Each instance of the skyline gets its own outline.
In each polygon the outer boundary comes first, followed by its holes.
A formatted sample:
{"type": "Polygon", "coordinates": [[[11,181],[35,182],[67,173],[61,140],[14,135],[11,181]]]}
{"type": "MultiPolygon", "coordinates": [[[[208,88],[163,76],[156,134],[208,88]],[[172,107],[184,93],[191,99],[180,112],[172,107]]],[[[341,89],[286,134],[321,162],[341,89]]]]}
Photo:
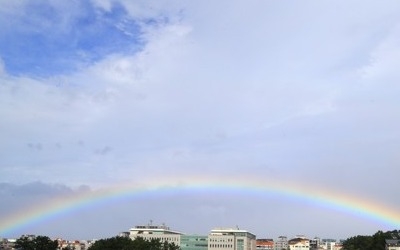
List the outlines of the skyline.
{"type": "Polygon", "coordinates": [[[185,183],[181,183],[177,186],[170,186],[171,180],[162,184],[159,183],[146,186],[133,187],[128,185],[98,190],[94,192],[87,190],[78,195],[69,195],[64,197],[60,197],[47,203],[35,207],[31,207],[23,209],[13,218],[7,218],[0,223],[0,234],[9,234],[21,228],[31,224],[40,223],[47,220],[75,213],[76,210],[96,208],[110,202],[117,201],[126,201],[137,200],[153,193],[157,193],[157,195],[170,197],[177,196],[176,192],[196,194],[212,191],[219,193],[232,192],[260,197],[274,195],[284,196],[287,200],[297,200],[310,203],[318,207],[324,207],[331,210],[338,210],[361,219],[375,221],[386,225],[395,227],[400,221],[400,217],[397,211],[386,207],[380,206],[358,198],[349,196],[346,197],[339,193],[336,194],[329,190],[323,190],[315,191],[312,185],[299,191],[299,186],[288,183],[270,183],[267,185],[261,181],[253,180],[247,183],[229,182],[223,183],[220,179],[211,181],[198,180],[195,182],[185,183]]]}
{"type": "Polygon", "coordinates": [[[0,206],[0,237],[17,237],[25,232],[70,238],[100,238],[152,220],[189,233],[203,233],[215,226],[245,228],[259,236],[271,236],[321,233],[321,237],[345,238],[356,235],[399,229],[399,187],[400,104],[398,98],[400,92],[398,62],[400,58],[400,2],[387,0],[377,3],[373,1],[220,1],[211,4],[200,1],[162,1],[94,0],[59,2],[50,0],[28,1],[0,1],[0,192],[4,206],[0,206]]]}

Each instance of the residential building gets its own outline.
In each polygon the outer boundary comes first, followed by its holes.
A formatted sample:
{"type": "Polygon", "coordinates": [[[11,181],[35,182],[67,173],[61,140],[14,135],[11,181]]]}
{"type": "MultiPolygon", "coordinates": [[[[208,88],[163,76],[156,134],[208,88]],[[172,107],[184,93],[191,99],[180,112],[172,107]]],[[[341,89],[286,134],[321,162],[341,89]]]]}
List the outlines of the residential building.
{"type": "Polygon", "coordinates": [[[336,242],[335,246],[334,246],[333,250],[341,250],[343,248],[343,244],[339,242],[336,242]]]}
{"type": "Polygon", "coordinates": [[[208,250],[256,250],[256,236],[253,234],[245,230],[236,229],[228,228],[218,228],[212,230],[208,236],[208,250]]]}
{"type": "Polygon", "coordinates": [[[285,249],[284,250],[288,249],[288,241],[286,236],[279,236],[277,240],[275,241],[274,246],[275,250],[281,250],[285,249]]]}
{"type": "Polygon", "coordinates": [[[327,250],[335,250],[337,243],[336,239],[322,239],[321,244],[320,242],[320,247],[321,245],[322,249],[327,250]]]}
{"type": "Polygon", "coordinates": [[[274,243],[273,239],[257,239],[256,242],[256,249],[259,250],[274,250],[274,243]]]}
{"type": "Polygon", "coordinates": [[[318,250],[322,249],[320,247],[321,239],[317,237],[314,237],[316,238],[310,240],[310,250],[318,250]]]}
{"type": "Polygon", "coordinates": [[[388,250],[400,250],[400,240],[398,239],[386,239],[385,242],[386,244],[385,249],[388,250]]]}
{"type": "Polygon", "coordinates": [[[288,241],[288,245],[290,250],[310,250],[310,243],[309,239],[308,239],[303,236],[298,236],[295,238],[291,239],[288,241]]]}
{"type": "Polygon", "coordinates": [[[58,243],[59,250],[60,249],[67,249],[82,250],[86,250],[88,247],[85,243],[77,240],[71,241],[59,239],[57,239],[58,243]]]}
{"type": "Polygon", "coordinates": [[[14,248],[16,241],[16,239],[6,239],[0,238],[0,249],[3,250],[12,250],[16,248],[14,248]]]}

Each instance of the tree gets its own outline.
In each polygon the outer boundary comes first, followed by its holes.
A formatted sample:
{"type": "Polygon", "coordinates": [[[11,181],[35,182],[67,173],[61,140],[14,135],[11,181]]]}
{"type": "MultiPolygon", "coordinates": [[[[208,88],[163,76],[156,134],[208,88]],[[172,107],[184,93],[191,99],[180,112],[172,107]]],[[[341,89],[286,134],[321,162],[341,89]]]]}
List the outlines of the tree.
{"type": "Polygon", "coordinates": [[[126,237],[119,237],[112,237],[114,238],[102,239],[97,241],[91,246],[90,246],[88,250],[179,250],[179,247],[172,243],[164,242],[163,244],[160,240],[154,239],[149,241],[139,237],[134,240],[126,237]]]}
{"type": "Polygon", "coordinates": [[[58,242],[56,241],[52,241],[49,237],[45,236],[29,236],[23,235],[16,241],[15,248],[19,250],[57,250],[58,248],[58,242]]]}
{"type": "Polygon", "coordinates": [[[380,231],[376,232],[374,235],[370,236],[363,236],[359,235],[357,236],[351,237],[345,240],[343,244],[343,250],[385,250],[385,246],[386,244],[385,240],[388,239],[398,239],[400,235],[400,233],[397,229],[393,231],[384,232],[380,231]]]}
{"type": "Polygon", "coordinates": [[[343,246],[343,250],[368,250],[370,246],[372,241],[372,237],[370,236],[365,236],[359,235],[357,236],[351,237],[344,241],[343,246]]]}

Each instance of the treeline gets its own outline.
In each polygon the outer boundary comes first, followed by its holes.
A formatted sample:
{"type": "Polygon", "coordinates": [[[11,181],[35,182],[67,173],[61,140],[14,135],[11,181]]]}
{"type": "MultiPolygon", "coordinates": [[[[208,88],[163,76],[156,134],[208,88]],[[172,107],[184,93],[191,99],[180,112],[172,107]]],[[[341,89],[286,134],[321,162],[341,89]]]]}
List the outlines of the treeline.
{"type": "MultiPolygon", "coordinates": [[[[90,250],[150,250],[148,249],[156,250],[178,250],[181,248],[173,243],[164,242],[154,239],[149,241],[142,238],[137,238],[133,240],[128,237],[117,237],[102,239],[95,242],[87,249],[90,250]]],[[[386,243],[386,239],[400,239],[400,230],[394,230],[385,232],[379,231],[371,236],[360,235],[348,238],[344,241],[342,250],[385,250],[386,243]]],[[[16,240],[15,249],[22,250],[56,250],[60,249],[57,240],[52,240],[46,236],[23,236],[16,240]]],[[[72,250],[67,247],[62,250],[72,250]]]]}
{"type": "Polygon", "coordinates": [[[386,243],[386,239],[400,239],[400,231],[398,230],[392,230],[394,231],[389,231],[385,232],[379,231],[374,234],[375,235],[370,236],[366,236],[360,235],[348,238],[343,242],[343,246],[342,250],[385,250],[386,243]]]}
{"type": "Polygon", "coordinates": [[[96,241],[93,245],[88,248],[88,250],[147,250],[151,249],[152,250],[178,250],[181,248],[173,243],[161,242],[160,240],[154,239],[149,241],[141,238],[137,238],[133,240],[127,237],[119,237],[112,237],[114,238],[103,239],[96,241]]]}
{"type": "MultiPolygon", "coordinates": [[[[120,237],[119,236],[110,238],[98,240],[89,247],[88,250],[150,250],[178,250],[181,248],[173,243],[163,242],[159,240],[154,239],[149,241],[141,238],[137,238],[133,240],[127,237],[120,237]]],[[[15,243],[14,249],[21,250],[57,250],[61,249],[58,244],[57,240],[52,240],[46,236],[21,236],[15,243]]],[[[73,247],[65,247],[61,250],[73,250],[73,247]]]]}
{"type": "Polygon", "coordinates": [[[26,236],[24,235],[17,239],[13,249],[22,250],[57,250],[58,248],[58,244],[57,240],[51,240],[49,237],[45,236],[26,236]]]}

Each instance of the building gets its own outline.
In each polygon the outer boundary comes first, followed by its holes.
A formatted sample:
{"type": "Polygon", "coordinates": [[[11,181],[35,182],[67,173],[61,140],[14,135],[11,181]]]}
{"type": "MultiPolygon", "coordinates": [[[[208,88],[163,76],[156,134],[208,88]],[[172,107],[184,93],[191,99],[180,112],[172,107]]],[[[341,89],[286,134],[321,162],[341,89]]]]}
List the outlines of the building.
{"type": "Polygon", "coordinates": [[[400,240],[398,239],[386,239],[385,241],[386,245],[385,243],[385,249],[388,250],[400,250],[400,240]]]}
{"type": "Polygon", "coordinates": [[[320,247],[321,239],[317,237],[314,237],[316,238],[310,240],[310,250],[317,250],[321,249],[320,247]]]}
{"type": "Polygon", "coordinates": [[[236,229],[228,228],[218,228],[212,230],[208,236],[208,250],[256,250],[256,236],[253,234],[245,230],[236,229]]]}
{"type": "Polygon", "coordinates": [[[320,244],[321,247],[326,250],[335,250],[336,248],[337,243],[336,239],[323,239],[321,243],[320,244]]]}
{"type": "Polygon", "coordinates": [[[284,250],[288,249],[288,241],[286,236],[279,236],[277,240],[275,241],[274,246],[275,250],[279,250],[286,249],[284,250]]]}
{"type": "Polygon", "coordinates": [[[333,250],[341,250],[343,248],[343,244],[339,242],[337,242],[334,247],[333,250]]]}
{"type": "Polygon", "coordinates": [[[15,248],[16,239],[6,239],[0,238],[0,249],[3,250],[11,250],[15,249],[14,246],[15,248]]]}
{"type": "Polygon", "coordinates": [[[134,226],[136,227],[130,229],[129,232],[129,237],[134,240],[135,239],[139,237],[144,238],[142,239],[149,240],[156,239],[161,241],[162,242],[174,243],[175,245],[180,246],[181,237],[182,233],[175,231],[170,230],[169,227],[168,227],[164,224],[160,226],[154,226],[150,224],[149,225],[139,226],[134,226]]]}
{"type": "MultiPolygon", "coordinates": [[[[180,232],[174,231],[165,225],[155,226],[150,223],[149,225],[135,226],[129,230],[129,237],[134,240],[139,237],[146,240],[151,240],[155,239],[164,242],[172,243],[178,246],[183,250],[252,250],[256,250],[256,236],[253,234],[245,230],[226,228],[212,229],[208,236],[186,235],[180,232]]],[[[121,235],[126,235],[126,233],[122,233],[121,235]]]]}
{"type": "Polygon", "coordinates": [[[274,243],[273,239],[257,239],[256,242],[256,249],[259,250],[274,250],[274,243]]]}
{"type": "Polygon", "coordinates": [[[82,250],[86,250],[88,247],[85,243],[77,240],[71,241],[59,239],[57,239],[58,243],[59,250],[60,249],[67,249],[82,250]]]}
{"type": "Polygon", "coordinates": [[[310,243],[309,239],[308,239],[303,236],[297,236],[297,237],[292,239],[288,241],[288,245],[290,250],[310,250],[310,243]]]}
{"type": "Polygon", "coordinates": [[[129,237],[130,236],[130,232],[129,231],[127,232],[121,232],[117,235],[120,237],[129,237]]]}
{"type": "Polygon", "coordinates": [[[180,238],[180,246],[181,250],[207,250],[208,248],[208,238],[207,236],[187,235],[181,235],[180,238]]]}

